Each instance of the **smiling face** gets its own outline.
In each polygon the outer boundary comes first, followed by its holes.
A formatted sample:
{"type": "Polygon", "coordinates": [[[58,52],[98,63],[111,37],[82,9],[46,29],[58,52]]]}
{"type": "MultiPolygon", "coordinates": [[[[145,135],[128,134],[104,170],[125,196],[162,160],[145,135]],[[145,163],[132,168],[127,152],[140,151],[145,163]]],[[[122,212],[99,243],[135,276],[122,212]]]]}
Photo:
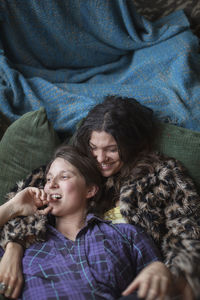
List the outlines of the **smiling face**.
{"type": "Polygon", "coordinates": [[[62,217],[71,214],[83,213],[86,210],[88,198],[93,197],[96,191],[91,188],[87,187],[85,180],[78,170],[71,164],[67,161],[62,158],[58,157],[53,161],[47,174],[47,180],[45,185],[44,190],[48,196],[49,200],[49,206],[52,207],[51,213],[56,216],[62,217]]]}
{"type": "Polygon", "coordinates": [[[93,131],[89,142],[90,148],[93,155],[96,159],[101,173],[104,177],[108,177],[112,175],[117,173],[121,168],[123,164],[123,162],[121,161],[119,153],[117,144],[115,140],[112,135],[109,134],[104,131],[99,132],[97,131],[93,131]]]}

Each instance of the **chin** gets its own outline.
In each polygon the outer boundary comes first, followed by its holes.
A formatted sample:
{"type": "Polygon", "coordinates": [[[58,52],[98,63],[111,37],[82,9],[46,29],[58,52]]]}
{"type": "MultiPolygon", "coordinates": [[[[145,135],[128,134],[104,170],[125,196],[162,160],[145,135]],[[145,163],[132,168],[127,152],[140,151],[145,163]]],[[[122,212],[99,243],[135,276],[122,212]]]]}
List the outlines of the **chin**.
{"type": "Polygon", "coordinates": [[[109,177],[113,175],[115,173],[111,170],[107,171],[102,171],[101,173],[103,177],[109,177]]]}
{"type": "Polygon", "coordinates": [[[57,210],[53,208],[51,211],[51,214],[55,216],[57,216],[59,212],[58,210],[57,212],[57,210]]]}

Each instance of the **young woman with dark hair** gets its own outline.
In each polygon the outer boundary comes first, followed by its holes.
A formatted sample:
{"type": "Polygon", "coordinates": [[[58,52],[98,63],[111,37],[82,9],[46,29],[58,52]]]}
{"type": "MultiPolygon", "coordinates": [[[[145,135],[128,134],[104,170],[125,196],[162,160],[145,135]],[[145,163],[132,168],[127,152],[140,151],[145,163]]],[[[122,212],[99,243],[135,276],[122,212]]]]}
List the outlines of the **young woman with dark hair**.
{"type": "Polygon", "coordinates": [[[100,206],[103,212],[107,210],[107,217],[115,218],[115,212],[119,216],[120,209],[120,219],[131,224],[137,224],[143,227],[152,237],[162,251],[164,262],[174,276],[174,286],[177,286],[178,293],[182,294],[182,299],[193,299],[192,294],[200,296],[200,270],[198,262],[200,258],[200,198],[191,179],[187,175],[182,165],[175,159],[163,156],[152,149],[159,129],[152,110],[143,106],[134,99],[108,96],[103,103],[96,106],[90,111],[75,134],[73,144],[86,154],[94,157],[105,181],[104,192],[100,206]]]}

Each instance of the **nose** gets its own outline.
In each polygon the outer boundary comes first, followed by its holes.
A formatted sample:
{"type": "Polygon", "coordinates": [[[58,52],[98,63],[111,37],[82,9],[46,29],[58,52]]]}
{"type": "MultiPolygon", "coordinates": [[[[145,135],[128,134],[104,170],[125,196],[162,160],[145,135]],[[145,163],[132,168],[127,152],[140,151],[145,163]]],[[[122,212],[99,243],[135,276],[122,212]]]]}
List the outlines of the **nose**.
{"type": "Polygon", "coordinates": [[[54,178],[50,181],[49,188],[54,189],[52,188],[57,188],[58,187],[58,183],[56,178],[54,178]]]}
{"type": "Polygon", "coordinates": [[[104,151],[102,150],[98,150],[97,152],[96,150],[95,157],[99,164],[100,163],[105,162],[106,159],[106,155],[104,151]]]}

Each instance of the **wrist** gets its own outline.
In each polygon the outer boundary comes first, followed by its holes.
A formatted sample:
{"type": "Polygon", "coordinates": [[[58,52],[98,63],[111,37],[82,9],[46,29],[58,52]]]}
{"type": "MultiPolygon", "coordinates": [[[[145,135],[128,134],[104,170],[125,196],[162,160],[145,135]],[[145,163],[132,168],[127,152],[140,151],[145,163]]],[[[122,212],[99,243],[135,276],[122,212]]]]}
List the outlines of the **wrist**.
{"type": "Polygon", "coordinates": [[[15,200],[15,197],[9,200],[9,201],[5,203],[5,212],[7,215],[9,219],[9,220],[14,218],[20,216],[20,209],[19,211],[20,206],[18,206],[15,200]]]}
{"type": "Polygon", "coordinates": [[[7,201],[9,202],[4,203],[1,207],[1,212],[2,217],[1,220],[2,218],[1,222],[2,220],[1,224],[2,222],[1,226],[2,225],[10,220],[16,216],[15,207],[12,200],[7,201]]]}
{"type": "Polygon", "coordinates": [[[22,245],[20,244],[22,243],[14,242],[8,242],[5,248],[6,251],[14,251],[16,254],[16,251],[18,255],[22,257],[24,252],[24,249],[22,245]]]}

